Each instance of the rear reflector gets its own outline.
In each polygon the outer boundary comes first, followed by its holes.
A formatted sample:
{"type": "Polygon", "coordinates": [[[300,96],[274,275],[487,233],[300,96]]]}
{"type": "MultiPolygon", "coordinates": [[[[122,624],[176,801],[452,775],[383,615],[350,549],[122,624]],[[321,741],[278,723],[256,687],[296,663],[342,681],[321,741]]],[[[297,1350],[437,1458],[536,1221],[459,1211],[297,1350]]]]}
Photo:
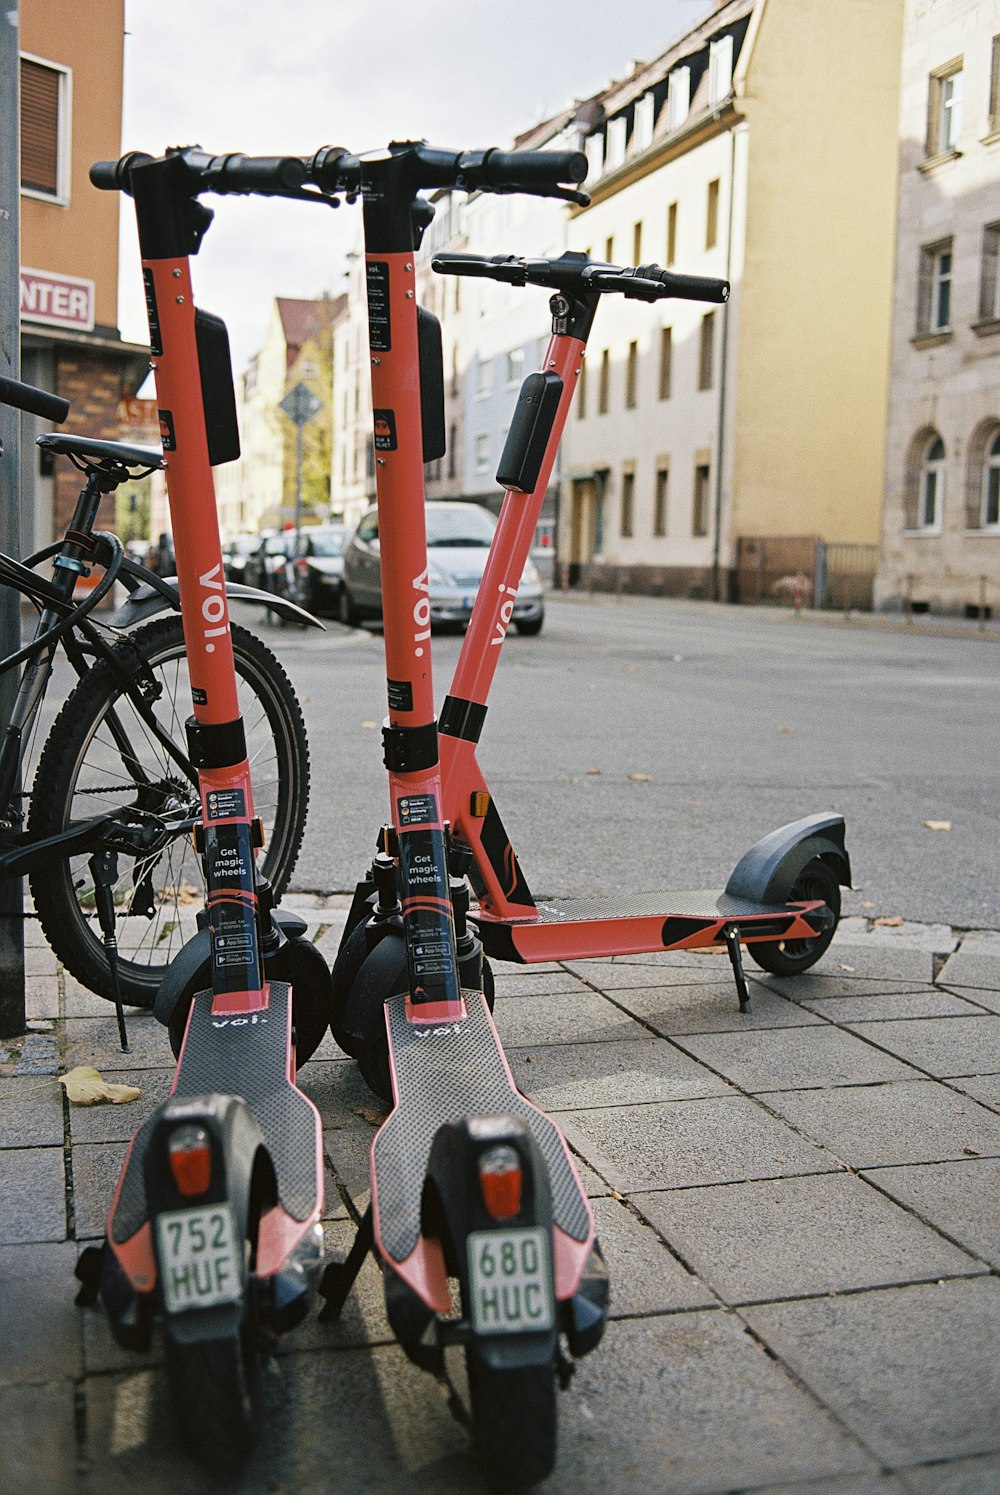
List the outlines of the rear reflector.
{"type": "Polygon", "coordinates": [[[496,1221],[512,1218],[520,1212],[523,1178],[521,1160],[516,1149],[508,1145],[498,1145],[483,1152],[479,1158],[479,1168],[481,1192],[487,1210],[496,1221]]]}
{"type": "Polygon", "coordinates": [[[168,1142],[168,1156],[173,1178],[179,1193],[186,1197],[198,1197],[208,1190],[211,1180],[211,1150],[209,1137],[205,1129],[195,1124],[186,1124],[175,1128],[168,1142]]]}

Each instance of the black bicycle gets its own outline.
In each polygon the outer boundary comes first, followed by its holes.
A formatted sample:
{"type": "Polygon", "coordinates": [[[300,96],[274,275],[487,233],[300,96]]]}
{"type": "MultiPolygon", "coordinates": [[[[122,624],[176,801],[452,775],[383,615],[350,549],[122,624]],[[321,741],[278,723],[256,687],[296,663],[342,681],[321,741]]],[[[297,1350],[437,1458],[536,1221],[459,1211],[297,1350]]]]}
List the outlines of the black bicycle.
{"type": "MultiPolygon", "coordinates": [[[[115,1002],[115,970],[122,1003],[149,1009],[168,965],[197,927],[204,905],[204,881],[192,834],[201,817],[197,776],[188,755],[185,727],[192,701],[176,584],[130,559],[116,535],[94,529],[100,500],[124,482],[163,467],[160,452],[55,432],[36,438],[42,450],[68,458],[86,476],[69,526],[60,540],[20,562],[0,552],[0,584],[17,590],[39,612],[33,638],[0,662],[0,673],[22,668],[11,715],[0,745],[0,877],[27,875],[38,921],[57,956],[77,980],[100,996],[115,1002]],[[33,772],[29,773],[32,737],[60,648],[78,677],[46,737],[33,772]],[[118,581],[128,597],[109,617],[96,610],[118,581]],[[80,581],[94,574],[99,578],[86,593],[80,581]],[[37,569],[52,560],[50,578],[37,569]]],[[[287,675],[271,651],[250,631],[234,623],[232,637],[256,808],[264,827],[261,873],[280,897],[295,866],[304,831],[309,796],[309,755],[302,712],[287,675]]],[[[0,401],[57,423],[69,414],[66,400],[0,376],[0,401]]],[[[226,584],[229,597],[263,603],[303,622],[323,626],[294,604],[236,584],[226,584]]]]}

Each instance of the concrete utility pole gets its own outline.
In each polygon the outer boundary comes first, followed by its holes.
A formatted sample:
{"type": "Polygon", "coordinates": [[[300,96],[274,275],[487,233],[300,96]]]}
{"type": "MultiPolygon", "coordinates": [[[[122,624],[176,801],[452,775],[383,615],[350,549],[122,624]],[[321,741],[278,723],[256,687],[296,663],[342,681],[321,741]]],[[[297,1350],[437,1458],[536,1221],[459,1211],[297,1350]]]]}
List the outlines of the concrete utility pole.
{"type": "MultiPolygon", "coordinates": [[[[20,194],[19,0],[5,0],[0,17],[0,373],[17,379],[20,373],[19,308],[20,264],[19,208],[20,194]]],[[[22,878],[0,879],[0,1038],[25,1031],[25,1000],[22,878]]],[[[19,469],[20,414],[9,407],[0,405],[0,550],[20,556],[19,469]]],[[[11,588],[0,588],[0,658],[14,652],[20,644],[20,598],[11,588]]],[[[0,676],[0,730],[9,722],[16,683],[13,671],[0,676]]]]}

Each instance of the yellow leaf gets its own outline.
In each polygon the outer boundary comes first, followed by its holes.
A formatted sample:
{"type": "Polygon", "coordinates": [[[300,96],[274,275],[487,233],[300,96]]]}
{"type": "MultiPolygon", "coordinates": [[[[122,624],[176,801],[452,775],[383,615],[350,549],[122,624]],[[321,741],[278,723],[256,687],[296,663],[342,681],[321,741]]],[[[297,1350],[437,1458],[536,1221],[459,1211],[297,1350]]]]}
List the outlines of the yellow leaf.
{"type": "Polygon", "coordinates": [[[652,781],[652,775],[645,773],[629,773],[627,776],[628,780],[636,782],[647,782],[652,781]]]}
{"type": "Polygon", "coordinates": [[[122,1104],[136,1100],[142,1096],[141,1089],[130,1085],[105,1082],[95,1067],[83,1065],[75,1068],[59,1078],[59,1082],[64,1086],[70,1103],[78,1105],[89,1105],[103,1103],[122,1104]]]}
{"type": "Polygon", "coordinates": [[[779,733],[787,735],[795,735],[796,729],[789,725],[783,725],[778,728],[779,733]]]}
{"type": "Polygon", "coordinates": [[[904,921],[901,916],[885,916],[874,919],[873,923],[877,926],[886,927],[899,927],[903,925],[904,921]]]}
{"type": "Polygon", "coordinates": [[[950,831],[952,828],[952,822],[944,820],[925,820],[923,823],[924,827],[934,831],[950,831]]]}
{"type": "Polygon", "coordinates": [[[591,766],[586,771],[588,775],[601,775],[602,771],[600,767],[596,766],[591,766]]]}

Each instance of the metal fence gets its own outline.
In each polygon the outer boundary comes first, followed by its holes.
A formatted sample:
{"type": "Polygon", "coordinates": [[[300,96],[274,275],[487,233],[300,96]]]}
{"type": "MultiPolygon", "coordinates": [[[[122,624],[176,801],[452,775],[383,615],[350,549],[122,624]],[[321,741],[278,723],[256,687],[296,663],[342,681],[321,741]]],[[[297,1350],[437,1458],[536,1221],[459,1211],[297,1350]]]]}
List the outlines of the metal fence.
{"type": "Polygon", "coordinates": [[[878,551],[874,544],[824,542],[815,536],[739,536],[736,543],[735,600],[741,603],[840,609],[871,610],[878,551]]]}

